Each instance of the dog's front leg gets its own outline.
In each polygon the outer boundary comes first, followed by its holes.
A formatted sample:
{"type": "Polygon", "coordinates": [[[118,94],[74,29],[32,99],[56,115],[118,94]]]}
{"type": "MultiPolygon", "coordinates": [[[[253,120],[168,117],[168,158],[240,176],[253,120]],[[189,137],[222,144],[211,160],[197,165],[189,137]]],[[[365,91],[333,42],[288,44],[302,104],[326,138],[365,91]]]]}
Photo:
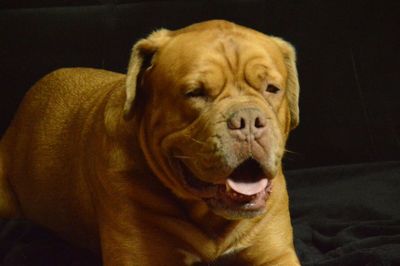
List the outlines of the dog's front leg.
{"type": "Polygon", "coordinates": [[[278,247],[275,251],[274,249],[270,249],[267,251],[261,251],[262,249],[253,248],[252,246],[249,250],[245,251],[246,254],[241,254],[245,256],[239,256],[246,259],[247,263],[241,265],[262,266],[300,266],[300,263],[293,247],[289,246],[285,248],[278,247]]]}
{"type": "Polygon", "coordinates": [[[108,266],[112,266],[116,265],[121,266],[163,266],[167,265],[182,266],[192,265],[193,262],[196,262],[196,257],[187,252],[178,240],[150,224],[146,224],[142,221],[134,220],[120,220],[121,216],[116,215],[113,220],[101,220],[99,227],[101,239],[101,246],[103,265],[108,266]]]}
{"type": "Polygon", "coordinates": [[[260,223],[261,229],[258,235],[253,240],[253,244],[242,252],[238,255],[249,262],[249,265],[256,266],[298,266],[300,264],[293,245],[293,235],[292,228],[288,211],[283,208],[272,217],[265,217],[265,223],[260,223]]]}

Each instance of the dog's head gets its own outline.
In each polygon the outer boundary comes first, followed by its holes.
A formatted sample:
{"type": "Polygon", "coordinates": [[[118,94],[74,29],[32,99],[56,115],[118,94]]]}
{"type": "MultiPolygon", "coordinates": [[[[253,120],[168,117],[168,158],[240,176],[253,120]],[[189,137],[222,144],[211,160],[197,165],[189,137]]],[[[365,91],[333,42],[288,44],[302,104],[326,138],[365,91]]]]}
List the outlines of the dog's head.
{"type": "Polygon", "coordinates": [[[190,26],[177,31],[159,30],[134,45],[128,71],[126,91],[125,115],[127,119],[135,115],[140,122],[140,136],[141,146],[153,171],[165,185],[181,198],[203,200],[216,213],[227,218],[236,219],[257,216],[265,211],[266,201],[271,191],[274,178],[281,170],[281,161],[288,132],[299,124],[298,98],[299,88],[293,47],[281,39],[265,35],[259,32],[225,21],[210,21],[190,26]]]}

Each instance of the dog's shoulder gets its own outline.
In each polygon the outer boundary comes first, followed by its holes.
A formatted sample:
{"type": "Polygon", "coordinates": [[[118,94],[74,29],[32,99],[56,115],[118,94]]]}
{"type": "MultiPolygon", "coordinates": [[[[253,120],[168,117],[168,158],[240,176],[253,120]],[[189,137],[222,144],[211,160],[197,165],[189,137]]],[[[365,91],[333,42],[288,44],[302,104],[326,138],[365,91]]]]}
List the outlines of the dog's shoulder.
{"type": "Polygon", "coordinates": [[[107,93],[108,88],[112,87],[112,84],[120,83],[123,84],[125,80],[125,75],[118,73],[100,69],[75,67],[77,68],[61,68],[51,72],[36,82],[32,88],[27,93],[24,98],[24,102],[28,102],[32,103],[37,102],[40,106],[47,102],[56,103],[71,104],[75,105],[86,101],[91,98],[93,99],[96,95],[107,93]]]}
{"type": "Polygon", "coordinates": [[[48,74],[36,83],[42,85],[48,85],[44,87],[50,87],[54,93],[54,89],[64,89],[75,90],[73,89],[83,90],[88,89],[94,87],[99,87],[106,84],[120,80],[125,78],[125,75],[118,73],[101,69],[76,67],[74,68],[61,68],[53,71],[48,74]]]}

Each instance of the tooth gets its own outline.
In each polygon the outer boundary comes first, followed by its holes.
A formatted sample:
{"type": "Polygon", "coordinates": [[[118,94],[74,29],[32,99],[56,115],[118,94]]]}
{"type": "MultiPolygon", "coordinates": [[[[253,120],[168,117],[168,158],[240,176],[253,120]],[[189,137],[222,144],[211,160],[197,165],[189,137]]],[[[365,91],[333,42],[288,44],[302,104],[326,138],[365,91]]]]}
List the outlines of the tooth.
{"type": "Polygon", "coordinates": [[[229,183],[224,184],[226,185],[226,192],[230,192],[231,191],[231,187],[227,184],[229,183]]]}

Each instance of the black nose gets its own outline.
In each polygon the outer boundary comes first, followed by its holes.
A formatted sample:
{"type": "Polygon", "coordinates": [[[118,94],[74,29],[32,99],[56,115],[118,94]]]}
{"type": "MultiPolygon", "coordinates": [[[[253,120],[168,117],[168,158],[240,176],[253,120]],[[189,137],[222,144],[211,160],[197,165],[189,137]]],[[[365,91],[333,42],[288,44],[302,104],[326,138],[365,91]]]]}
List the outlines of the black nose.
{"type": "Polygon", "coordinates": [[[246,136],[254,136],[256,139],[263,132],[266,125],[265,121],[265,117],[259,109],[255,108],[244,108],[246,109],[241,109],[235,112],[231,115],[227,121],[227,125],[229,130],[236,133],[240,134],[245,137],[246,136]]]}

